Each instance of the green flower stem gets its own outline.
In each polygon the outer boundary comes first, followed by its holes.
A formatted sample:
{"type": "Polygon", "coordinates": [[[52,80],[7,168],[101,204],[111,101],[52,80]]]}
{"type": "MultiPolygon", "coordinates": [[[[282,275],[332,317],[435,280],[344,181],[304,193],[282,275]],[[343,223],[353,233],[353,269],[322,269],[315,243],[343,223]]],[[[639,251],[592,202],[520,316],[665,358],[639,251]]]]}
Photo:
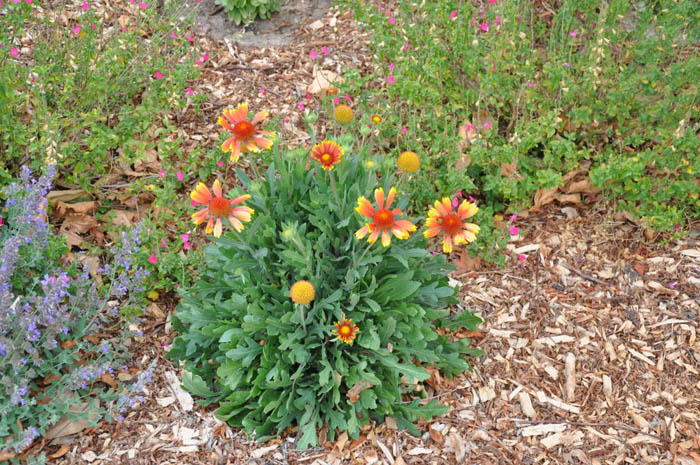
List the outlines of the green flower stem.
{"type": "Polygon", "coordinates": [[[341,209],[341,205],[335,184],[334,177],[333,178],[332,170],[328,170],[328,172],[330,180],[331,187],[339,210],[341,209]]]}

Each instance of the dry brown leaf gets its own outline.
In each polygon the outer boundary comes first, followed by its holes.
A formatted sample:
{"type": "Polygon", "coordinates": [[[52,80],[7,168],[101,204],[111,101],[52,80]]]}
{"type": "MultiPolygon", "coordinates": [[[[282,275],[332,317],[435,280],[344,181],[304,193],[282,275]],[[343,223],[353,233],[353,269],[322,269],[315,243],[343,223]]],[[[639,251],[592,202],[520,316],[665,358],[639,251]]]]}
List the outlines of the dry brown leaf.
{"type": "Polygon", "coordinates": [[[70,408],[72,414],[81,414],[88,411],[88,420],[82,420],[78,419],[74,421],[70,421],[69,414],[63,417],[43,435],[48,440],[71,435],[78,433],[87,427],[93,421],[98,418],[98,412],[89,411],[89,406],[86,402],[79,405],[75,405],[70,408]]]}
{"type": "Polygon", "coordinates": [[[398,430],[398,426],[396,422],[392,417],[388,416],[386,416],[385,419],[385,424],[388,429],[398,430]]]}
{"type": "Polygon", "coordinates": [[[4,461],[9,460],[15,457],[15,455],[14,453],[6,452],[0,452],[0,462],[4,461]]]}
{"type": "Polygon", "coordinates": [[[119,226],[123,226],[128,227],[132,225],[136,217],[136,213],[131,211],[123,210],[114,210],[111,219],[112,224],[119,226]]]}
{"type": "Polygon", "coordinates": [[[343,450],[348,441],[348,436],[347,432],[342,432],[344,433],[341,433],[336,442],[334,446],[340,452],[343,450]]]}
{"type": "Polygon", "coordinates": [[[432,424],[429,428],[429,434],[431,438],[432,439],[437,443],[441,445],[445,442],[444,436],[438,431],[432,427],[432,424]]]}
{"type": "Polygon", "coordinates": [[[56,210],[61,217],[66,216],[64,215],[70,211],[79,214],[84,214],[94,210],[98,203],[94,201],[89,201],[73,203],[66,203],[60,200],[56,200],[56,210]]]}
{"type": "Polygon", "coordinates": [[[101,381],[115,389],[117,388],[117,384],[113,377],[109,373],[105,372],[106,373],[103,373],[101,377],[101,381]]]}
{"type": "Polygon", "coordinates": [[[567,203],[580,204],[581,202],[581,197],[579,193],[576,193],[572,194],[556,194],[555,197],[556,200],[561,203],[567,203]]]}
{"type": "Polygon", "coordinates": [[[589,177],[585,178],[585,179],[571,183],[566,189],[566,192],[571,193],[575,193],[596,194],[602,191],[602,189],[592,185],[589,177]]]}
{"type": "Polygon", "coordinates": [[[522,179],[522,177],[517,171],[517,161],[513,161],[512,163],[501,163],[501,174],[503,177],[510,178],[522,179]]]}
{"type": "Polygon", "coordinates": [[[531,212],[536,212],[540,210],[543,206],[548,204],[552,202],[555,198],[558,188],[559,187],[554,187],[550,189],[543,188],[536,190],[534,198],[534,205],[530,209],[531,212]]]}
{"type": "Polygon", "coordinates": [[[70,190],[58,190],[50,191],[46,196],[49,201],[62,201],[67,202],[78,198],[90,196],[82,189],[72,189],[70,190]]]}
{"type": "Polygon", "coordinates": [[[312,83],[307,88],[307,92],[314,94],[320,93],[335,87],[332,83],[339,83],[343,81],[342,77],[331,71],[320,70],[317,66],[314,66],[312,83]]]}
{"type": "Polygon", "coordinates": [[[401,456],[397,456],[395,459],[394,465],[406,465],[406,463],[402,458],[401,456]]]}
{"type": "Polygon", "coordinates": [[[92,216],[81,214],[68,214],[60,228],[61,233],[69,231],[78,234],[82,234],[87,232],[94,227],[98,226],[97,220],[92,216]]]}
{"type": "Polygon", "coordinates": [[[374,386],[372,384],[363,380],[359,380],[347,393],[347,396],[351,403],[356,403],[359,398],[360,393],[365,390],[374,386]]]}
{"type": "Polygon", "coordinates": [[[467,451],[467,446],[466,442],[459,434],[455,433],[451,433],[447,438],[447,446],[454,451],[457,464],[460,463],[465,456],[467,451]]]}
{"type": "Polygon", "coordinates": [[[469,251],[465,249],[461,252],[459,261],[456,264],[458,273],[462,273],[474,271],[481,267],[481,261],[480,256],[471,257],[469,251]]]}
{"type": "Polygon", "coordinates": [[[50,455],[48,455],[48,458],[52,459],[56,459],[61,457],[65,455],[70,449],[69,445],[66,444],[62,444],[58,451],[50,455]]]}

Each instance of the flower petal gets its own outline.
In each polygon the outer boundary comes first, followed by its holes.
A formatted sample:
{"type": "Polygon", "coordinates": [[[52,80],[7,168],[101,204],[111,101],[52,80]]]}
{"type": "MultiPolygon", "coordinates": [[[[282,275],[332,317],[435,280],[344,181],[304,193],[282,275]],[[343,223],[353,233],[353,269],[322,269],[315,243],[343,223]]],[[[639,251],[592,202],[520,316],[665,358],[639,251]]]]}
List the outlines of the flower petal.
{"type": "Polygon", "coordinates": [[[206,234],[211,234],[213,230],[214,224],[214,217],[212,216],[210,216],[205,229],[206,234]]]}
{"type": "Polygon", "coordinates": [[[240,232],[244,229],[244,225],[238,219],[233,216],[229,216],[228,218],[232,226],[236,231],[240,232]]]}
{"type": "Polygon", "coordinates": [[[458,216],[463,220],[464,220],[473,216],[480,210],[474,203],[469,202],[465,200],[459,205],[458,212],[458,216]]]}
{"type": "Polygon", "coordinates": [[[440,201],[435,201],[434,205],[436,210],[440,213],[440,216],[445,216],[451,213],[452,210],[451,203],[450,199],[447,197],[443,197],[442,202],[440,201]]]}
{"type": "Polygon", "coordinates": [[[391,187],[389,193],[387,197],[386,204],[385,208],[389,209],[393,201],[397,191],[396,190],[394,187],[391,187]]]}
{"type": "Polygon", "coordinates": [[[223,142],[221,146],[221,151],[226,152],[230,151],[233,147],[237,140],[236,137],[231,137],[223,142]]]}
{"type": "Polygon", "coordinates": [[[194,191],[192,191],[190,195],[191,199],[198,203],[203,204],[209,204],[213,198],[208,188],[204,183],[200,182],[197,185],[194,191]]]}
{"type": "Polygon", "coordinates": [[[231,217],[234,217],[242,221],[247,222],[251,222],[251,216],[254,212],[253,209],[246,206],[239,206],[241,207],[236,207],[232,209],[231,213],[231,217]]]}
{"type": "Polygon", "coordinates": [[[261,110],[256,114],[251,122],[254,126],[255,125],[267,118],[269,114],[266,110],[261,110]]]}
{"type": "Polygon", "coordinates": [[[229,131],[232,132],[233,132],[233,128],[226,119],[220,116],[217,120],[218,124],[219,124],[229,131]]]}
{"type": "Polygon", "coordinates": [[[359,240],[363,239],[370,231],[369,225],[366,225],[356,231],[355,234],[356,238],[359,240]]]}
{"type": "Polygon", "coordinates": [[[209,213],[209,208],[207,207],[191,215],[191,216],[193,220],[194,224],[199,225],[203,223],[206,219],[209,213]]]}
{"type": "Polygon", "coordinates": [[[222,233],[222,222],[220,218],[217,218],[215,224],[213,232],[215,237],[220,237],[222,233]]]}
{"type": "Polygon", "coordinates": [[[230,200],[232,206],[243,202],[249,199],[252,196],[249,194],[246,194],[242,195],[230,200]]]}
{"type": "Polygon", "coordinates": [[[377,205],[377,209],[379,209],[380,210],[384,208],[384,204],[385,196],[382,186],[374,191],[375,199],[377,205]]]}
{"type": "Polygon", "coordinates": [[[371,218],[375,215],[375,210],[373,206],[366,198],[362,196],[362,197],[358,198],[358,205],[355,210],[360,214],[367,217],[371,218]]]}
{"type": "Polygon", "coordinates": [[[391,241],[391,236],[387,230],[383,230],[382,233],[382,244],[384,247],[388,247],[390,245],[391,241]]]}
{"type": "Polygon", "coordinates": [[[230,161],[234,163],[238,161],[240,157],[241,151],[241,141],[236,139],[230,155],[230,161]]]}
{"type": "Polygon", "coordinates": [[[273,146],[273,142],[272,140],[261,137],[254,137],[254,141],[257,146],[263,149],[269,149],[273,146]]]}
{"type": "Polygon", "coordinates": [[[372,230],[371,226],[370,229],[372,231],[368,239],[369,244],[370,243],[374,243],[377,239],[379,235],[380,231],[379,229],[375,228],[372,230]]]}
{"type": "Polygon", "coordinates": [[[428,238],[436,236],[441,230],[442,229],[438,226],[434,227],[432,227],[423,232],[424,236],[424,237],[428,238]]]}
{"type": "Polygon", "coordinates": [[[443,242],[443,252],[448,253],[452,252],[453,248],[452,247],[452,240],[450,235],[446,234],[445,234],[443,242]]]}
{"type": "Polygon", "coordinates": [[[222,197],[223,193],[222,192],[222,187],[220,181],[216,179],[213,184],[213,185],[212,189],[214,194],[218,199],[218,197],[222,197]]]}

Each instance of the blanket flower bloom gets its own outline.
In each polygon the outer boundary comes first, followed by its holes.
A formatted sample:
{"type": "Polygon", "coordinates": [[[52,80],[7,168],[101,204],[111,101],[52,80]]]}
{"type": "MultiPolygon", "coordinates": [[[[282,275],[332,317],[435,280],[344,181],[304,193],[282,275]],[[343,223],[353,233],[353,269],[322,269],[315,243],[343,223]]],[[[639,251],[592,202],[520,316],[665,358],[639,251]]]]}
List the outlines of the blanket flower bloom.
{"type": "Polygon", "coordinates": [[[337,335],[339,340],[347,344],[352,344],[357,335],[359,331],[359,327],[353,324],[352,319],[347,319],[343,318],[335,324],[336,327],[331,332],[337,335]]]}
{"type": "Polygon", "coordinates": [[[343,155],[343,151],[339,145],[335,142],[325,140],[313,147],[310,156],[321,164],[324,170],[332,170],[335,165],[340,162],[340,160],[343,155]]]}
{"type": "Polygon", "coordinates": [[[478,212],[478,208],[475,204],[465,200],[459,205],[456,212],[453,209],[452,203],[448,197],[444,197],[441,201],[435,201],[434,207],[429,210],[426,225],[428,229],[424,232],[424,236],[428,238],[436,236],[441,232],[444,234],[443,245],[443,252],[447,253],[451,252],[453,248],[453,244],[465,244],[474,241],[480,229],[477,224],[463,222],[467,219],[473,216],[478,212]]]}
{"type": "Polygon", "coordinates": [[[231,152],[230,159],[231,162],[237,162],[241,153],[254,152],[259,152],[263,149],[270,149],[273,144],[271,138],[275,136],[274,132],[264,131],[259,128],[260,123],[268,117],[268,112],[263,110],[257,113],[251,121],[247,121],[249,109],[247,103],[241,103],[234,109],[228,108],[223,110],[223,114],[218,119],[218,123],[234,135],[226,140],[221,147],[223,152],[231,152]]]}
{"type": "Polygon", "coordinates": [[[305,280],[301,280],[293,284],[290,290],[290,296],[292,301],[298,304],[303,305],[307,305],[314,300],[315,295],[315,291],[314,287],[310,282],[305,280]]]}
{"type": "Polygon", "coordinates": [[[196,213],[192,214],[193,222],[197,225],[201,224],[208,219],[205,231],[209,234],[213,233],[215,237],[220,237],[222,233],[222,218],[227,218],[235,230],[239,232],[244,229],[242,222],[250,222],[254,210],[246,206],[235,206],[250,198],[249,193],[232,199],[228,199],[223,196],[221,184],[217,178],[212,186],[213,196],[205,184],[200,182],[195,189],[190,195],[194,205],[201,204],[206,205],[205,208],[196,213]]]}
{"type": "Polygon", "coordinates": [[[391,240],[390,232],[399,239],[408,239],[409,233],[416,230],[416,226],[408,220],[397,220],[396,217],[403,214],[398,208],[390,209],[392,203],[396,194],[396,190],[393,186],[390,190],[385,202],[385,194],[383,188],[378,188],[374,192],[377,209],[363,196],[358,199],[358,204],[355,210],[360,214],[371,219],[371,223],[367,223],[366,225],[355,232],[356,239],[362,239],[369,233],[368,243],[374,243],[381,232],[382,236],[382,245],[387,248],[390,244],[391,240]]]}
{"type": "Polygon", "coordinates": [[[413,173],[417,172],[420,166],[420,159],[416,153],[409,151],[403,151],[398,158],[397,163],[398,167],[402,170],[406,172],[413,173]]]}

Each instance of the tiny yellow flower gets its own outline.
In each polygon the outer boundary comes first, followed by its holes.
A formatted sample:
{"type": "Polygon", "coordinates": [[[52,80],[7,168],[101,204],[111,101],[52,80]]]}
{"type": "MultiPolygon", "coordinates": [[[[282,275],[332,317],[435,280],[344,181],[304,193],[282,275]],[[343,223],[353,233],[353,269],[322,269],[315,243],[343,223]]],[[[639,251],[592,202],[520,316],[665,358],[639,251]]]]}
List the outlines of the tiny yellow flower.
{"type": "Polygon", "coordinates": [[[153,290],[152,290],[147,293],[147,298],[153,301],[154,301],[158,300],[159,296],[159,294],[157,291],[153,290]]]}
{"type": "Polygon", "coordinates": [[[343,314],[343,318],[335,324],[335,329],[331,330],[332,333],[337,335],[338,339],[343,342],[347,344],[352,344],[357,335],[359,331],[359,327],[353,324],[352,319],[345,319],[343,314]]]}
{"type": "Polygon", "coordinates": [[[377,124],[381,123],[382,121],[382,117],[379,115],[376,114],[372,115],[370,119],[371,119],[372,123],[377,124]]]}
{"type": "Polygon", "coordinates": [[[372,160],[369,160],[365,162],[365,167],[368,169],[372,169],[376,168],[376,162],[372,160]]]}
{"type": "Polygon", "coordinates": [[[290,296],[293,302],[298,303],[296,304],[306,305],[313,301],[315,296],[315,290],[313,285],[309,281],[304,280],[298,281],[292,285],[290,292],[290,296]]]}
{"type": "Polygon", "coordinates": [[[419,169],[420,165],[420,159],[416,153],[409,151],[405,151],[399,156],[398,161],[398,165],[401,170],[411,173],[415,173],[419,169]]]}
{"type": "Polygon", "coordinates": [[[353,120],[353,112],[351,108],[347,105],[343,104],[340,104],[335,107],[334,112],[334,116],[335,120],[342,124],[346,124],[353,120]]]}

